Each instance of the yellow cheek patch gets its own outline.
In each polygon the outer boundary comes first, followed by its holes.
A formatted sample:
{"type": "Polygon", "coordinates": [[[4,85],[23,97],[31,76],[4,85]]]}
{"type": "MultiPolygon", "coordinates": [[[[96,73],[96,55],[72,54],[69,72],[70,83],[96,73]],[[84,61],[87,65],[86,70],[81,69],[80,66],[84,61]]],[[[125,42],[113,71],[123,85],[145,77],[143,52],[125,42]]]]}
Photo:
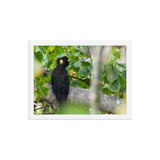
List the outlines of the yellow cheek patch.
{"type": "Polygon", "coordinates": [[[60,60],[60,64],[63,64],[63,60],[60,60]]]}

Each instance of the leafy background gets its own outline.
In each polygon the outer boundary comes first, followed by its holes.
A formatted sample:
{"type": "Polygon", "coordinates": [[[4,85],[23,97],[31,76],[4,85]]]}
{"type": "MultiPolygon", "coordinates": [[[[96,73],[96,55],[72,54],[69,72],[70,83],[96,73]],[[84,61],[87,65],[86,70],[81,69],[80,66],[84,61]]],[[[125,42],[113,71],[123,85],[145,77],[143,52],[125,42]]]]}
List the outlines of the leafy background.
{"type": "MultiPolygon", "coordinates": [[[[66,55],[69,59],[70,63],[68,67],[66,67],[67,71],[68,71],[70,87],[79,87],[85,89],[89,89],[91,80],[93,78],[92,73],[92,68],[94,68],[94,63],[96,60],[94,55],[89,55],[85,53],[89,46],[34,46],[34,99],[35,103],[38,103],[42,95],[43,94],[47,99],[49,89],[47,88],[46,83],[51,83],[51,76],[48,72],[52,73],[57,64],[57,59],[66,55]]],[[[125,98],[126,84],[126,63],[119,63],[118,60],[121,59],[121,49],[126,47],[118,46],[114,46],[111,50],[108,58],[103,65],[103,69],[101,77],[101,92],[107,95],[115,95],[121,98],[125,98]]],[[[82,106],[68,106],[68,113],[73,114],[89,114],[89,109],[82,106]]],[[[43,107],[40,107],[40,109],[35,109],[34,113],[37,114],[45,113],[58,114],[58,110],[54,111],[48,106],[43,112],[43,107]]],[[[44,106],[45,104],[43,101],[40,105],[44,106]]],[[[99,112],[100,114],[104,114],[104,112],[99,112]]]]}

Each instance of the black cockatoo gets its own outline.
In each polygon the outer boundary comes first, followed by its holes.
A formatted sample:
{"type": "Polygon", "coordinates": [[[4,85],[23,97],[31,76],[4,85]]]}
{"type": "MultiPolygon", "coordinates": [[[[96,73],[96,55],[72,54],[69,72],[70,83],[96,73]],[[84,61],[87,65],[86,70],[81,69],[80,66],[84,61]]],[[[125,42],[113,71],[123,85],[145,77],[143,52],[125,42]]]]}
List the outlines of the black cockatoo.
{"type": "Polygon", "coordinates": [[[69,92],[69,82],[67,70],[64,68],[67,67],[69,65],[69,61],[68,57],[64,56],[64,57],[57,59],[57,67],[53,70],[51,78],[52,88],[53,92],[56,96],[56,97],[59,102],[59,108],[61,114],[66,113],[67,107],[67,99],[69,92]]]}

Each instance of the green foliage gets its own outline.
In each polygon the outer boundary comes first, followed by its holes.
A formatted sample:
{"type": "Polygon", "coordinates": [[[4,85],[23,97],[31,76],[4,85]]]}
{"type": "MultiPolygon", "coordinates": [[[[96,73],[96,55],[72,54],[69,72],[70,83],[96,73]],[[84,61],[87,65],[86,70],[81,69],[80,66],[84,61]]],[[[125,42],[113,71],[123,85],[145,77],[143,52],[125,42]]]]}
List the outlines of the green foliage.
{"type": "Polygon", "coordinates": [[[78,68],[82,65],[81,62],[77,62],[73,64],[75,65],[74,66],[77,68],[78,68]]]}
{"type": "Polygon", "coordinates": [[[64,57],[64,52],[62,52],[63,50],[62,46],[58,46],[57,48],[56,46],[56,50],[59,55],[63,54],[62,57],[63,55],[64,57]]]}
{"type": "Polygon", "coordinates": [[[47,98],[49,89],[47,88],[49,87],[42,87],[41,90],[43,95],[47,98]]]}
{"type": "Polygon", "coordinates": [[[35,45],[34,48],[34,52],[36,52],[37,47],[35,45]]]}
{"type": "Polygon", "coordinates": [[[37,103],[40,99],[42,95],[42,92],[40,87],[38,85],[36,92],[34,93],[37,93],[36,96],[37,94],[36,99],[37,103]]]}
{"type": "MultiPolygon", "coordinates": [[[[34,46],[34,56],[35,70],[37,67],[35,66],[43,66],[43,69],[48,72],[52,72],[56,66],[57,64],[57,59],[63,56],[67,56],[69,59],[70,63],[68,67],[66,68],[68,72],[68,73],[71,77],[69,77],[70,85],[70,87],[78,87],[86,89],[88,89],[91,87],[89,85],[92,78],[93,78],[92,73],[92,66],[94,66],[94,57],[90,57],[84,53],[86,49],[87,46],[34,46]],[[72,77],[77,77],[77,79],[73,78],[72,77]]],[[[121,52],[120,47],[112,47],[112,49],[109,56],[106,60],[103,66],[103,70],[101,78],[101,88],[103,93],[109,95],[117,94],[122,94],[125,92],[126,88],[126,66],[124,63],[120,63],[116,62],[121,58],[121,52]]],[[[46,98],[48,97],[48,93],[49,91],[45,83],[51,83],[51,75],[44,73],[42,75],[38,73],[35,77],[34,82],[34,96],[36,101],[38,102],[42,95],[43,94],[46,98]]],[[[71,105],[70,109],[72,113],[75,113],[74,109],[77,110],[72,106],[71,105]]],[[[50,107],[44,112],[50,112],[50,107]]],[[[36,113],[41,113],[39,109],[36,113]]],[[[89,113],[87,111],[85,114],[89,113]]]]}
{"type": "Polygon", "coordinates": [[[106,77],[110,83],[114,82],[116,80],[118,76],[118,72],[117,68],[114,68],[113,65],[109,65],[108,69],[107,67],[106,77]]]}
{"type": "Polygon", "coordinates": [[[117,80],[116,79],[113,83],[109,83],[108,87],[111,91],[115,91],[116,92],[120,89],[121,85],[119,81],[117,80]]]}
{"type": "Polygon", "coordinates": [[[126,86],[125,85],[124,89],[120,89],[119,92],[119,93],[123,94],[126,90],[126,86]]]}
{"type": "Polygon", "coordinates": [[[35,57],[41,64],[43,60],[43,55],[39,50],[38,52],[34,52],[35,57]]]}
{"type": "Polygon", "coordinates": [[[126,69],[126,65],[122,63],[117,63],[117,65],[124,69],[126,69]]]}
{"type": "Polygon", "coordinates": [[[125,81],[126,79],[126,70],[123,70],[122,75],[122,77],[125,81]]]}
{"type": "Polygon", "coordinates": [[[49,95],[49,90],[47,86],[45,85],[44,81],[39,78],[35,78],[37,79],[34,79],[34,93],[36,102],[38,102],[40,99],[42,95],[43,94],[47,99],[49,95]]]}
{"type": "Polygon", "coordinates": [[[120,59],[121,57],[121,52],[119,48],[117,47],[112,47],[111,54],[113,59],[120,59]]]}
{"type": "Polygon", "coordinates": [[[101,81],[102,83],[102,89],[104,94],[104,92],[108,95],[115,94],[116,92],[116,95],[124,93],[126,89],[126,65],[123,63],[118,63],[117,60],[121,58],[121,53],[119,47],[112,47],[111,53],[109,57],[110,60],[104,64],[104,67],[101,81]]]}
{"type": "Polygon", "coordinates": [[[52,60],[49,60],[47,64],[46,65],[47,69],[48,67],[49,69],[52,64],[52,60]]]}
{"type": "Polygon", "coordinates": [[[79,71],[80,74],[85,77],[89,75],[90,74],[90,70],[88,68],[84,67],[82,67],[79,71]]]}
{"type": "Polygon", "coordinates": [[[108,89],[108,84],[107,87],[103,88],[103,92],[104,90],[107,95],[111,95],[111,92],[109,88],[108,89]]]}
{"type": "Polygon", "coordinates": [[[46,53],[48,50],[49,46],[38,46],[38,47],[43,54],[47,54],[46,53]]]}
{"type": "Polygon", "coordinates": [[[119,75],[119,80],[121,85],[121,89],[123,89],[126,85],[126,81],[120,76],[119,75]]]}

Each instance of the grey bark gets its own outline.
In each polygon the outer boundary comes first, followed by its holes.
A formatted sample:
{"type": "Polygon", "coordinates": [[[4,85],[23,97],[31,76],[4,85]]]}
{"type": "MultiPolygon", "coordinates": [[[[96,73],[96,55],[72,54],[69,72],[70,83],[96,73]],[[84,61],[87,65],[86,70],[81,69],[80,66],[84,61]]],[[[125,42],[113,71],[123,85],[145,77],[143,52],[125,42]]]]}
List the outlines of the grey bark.
{"type": "MultiPolygon", "coordinates": [[[[90,109],[91,99],[90,97],[91,91],[90,89],[86,89],[70,87],[69,90],[68,100],[67,101],[68,105],[72,104],[73,105],[80,105],[85,107],[89,107],[90,109]]],[[[113,114],[117,112],[125,102],[125,100],[114,96],[109,96],[102,93],[100,93],[101,99],[101,103],[100,110],[104,111],[108,113],[112,113],[113,114]]],[[[46,98],[42,95],[41,99],[40,100],[41,102],[44,101],[48,103],[54,111],[55,110],[57,109],[59,104],[54,93],[52,92],[52,88],[51,84],[46,84],[49,89],[49,97],[48,99],[46,98]]]]}

